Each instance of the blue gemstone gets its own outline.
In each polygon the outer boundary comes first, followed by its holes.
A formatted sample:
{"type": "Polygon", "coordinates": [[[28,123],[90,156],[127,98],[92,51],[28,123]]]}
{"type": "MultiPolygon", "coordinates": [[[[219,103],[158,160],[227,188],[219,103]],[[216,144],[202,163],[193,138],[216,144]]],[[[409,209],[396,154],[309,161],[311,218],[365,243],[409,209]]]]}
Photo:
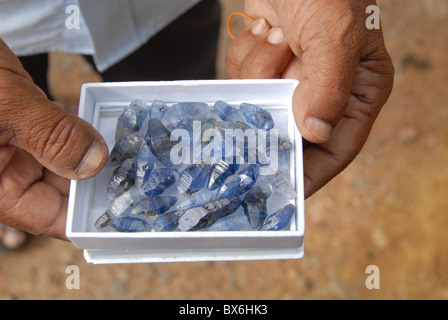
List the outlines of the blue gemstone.
{"type": "Polygon", "coordinates": [[[193,231],[202,229],[206,228],[212,224],[219,219],[229,215],[235,212],[241,205],[241,200],[237,197],[229,197],[231,198],[222,199],[207,203],[199,207],[192,208],[188,210],[180,217],[179,222],[178,228],[182,231],[193,231]]]}
{"type": "Polygon", "coordinates": [[[162,119],[162,123],[168,130],[172,131],[176,129],[185,129],[191,133],[193,129],[193,121],[198,121],[205,122],[209,117],[210,109],[206,103],[194,102],[182,102],[184,103],[179,103],[172,106],[166,111],[162,119]]]}
{"type": "Polygon", "coordinates": [[[155,118],[161,121],[165,113],[168,109],[167,105],[165,102],[155,99],[157,100],[154,100],[150,108],[149,115],[150,113],[150,118],[155,118]]]}
{"type": "Polygon", "coordinates": [[[235,157],[232,163],[228,163],[224,160],[220,160],[211,166],[210,173],[208,179],[207,186],[209,190],[214,190],[220,187],[228,177],[234,174],[239,169],[240,165],[236,163],[235,157]]]}
{"type": "Polygon", "coordinates": [[[114,219],[109,222],[109,225],[119,232],[147,232],[151,230],[152,226],[151,224],[144,220],[139,218],[128,216],[124,216],[126,217],[121,217],[114,219]]]}
{"type": "Polygon", "coordinates": [[[139,154],[141,144],[143,140],[143,133],[137,132],[124,137],[117,141],[114,146],[110,154],[107,162],[105,167],[114,167],[118,166],[126,160],[129,159],[134,158],[139,154]]]}
{"type": "Polygon", "coordinates": [[[244,120],[239,111],[239,110],[231,106],[225,102],[220,100],[215,103],[214,108],[215,112],[218,114],[219,118],[225,121],[238,121],[243,122],[244,120]]]}
{"type": "Polygon", "coordinates": [[[185,212],[182,210],[178,210],[180,211],[171,211],[161,215],[158,217],[153,226],[152,231],[158,232],[173,231],[177,229],[178,227],[179,219],[181,215],[185,212]]]}
{"type": "Polygon", "coordinates": [[[132,215],[147,216],[145,217],[153,216],[157,216],[166,212],[177,202],[177,198],[172,196],[156,196],[152,198],[148,198],[143,200],[134,207],[131,212],[132,215]]]}
{"type": "Polygon", "coordinates": [[[130,189],[135,183],[136,168],[135,167],[135,160],[131,159],[126,159],[120,166],[115,169],[107,187],[107,197],[109,201],[112,201],[122,194],[130,189]]]}
{"type": "Polygon", "coordinates": [[[143,123],[146,118],[148,114],[148,108],[146,107],[146,103],[141,100],[134,100],[125,110],[122,114],[118,119],[116,132],[115,135],[115,141],[119,140],[125,136],[139,131],[142,127],[143,123]]]}
{"type": "Polygon", "coordinates": [[[248,191],[242,203],[243,208],[246,215],[251,225],[255,229],[259,229],[262,225],[266,218],[268,213],[266,204],[268,199],[271,194],[268,190],[268,192],[263,191],[260,187],[255,186],[248,191]]]}
{"type": "Polygon", "coordinates": [[[276,231],[285,229],[289,224],[296,210],[295,205],[289,204],[271,215],[268,216],[262,227],[258,230],[263,231],[276,231]]]}
{"type": "Polygon", "coordinates": [[[155,161],[149,146],[145,143],[142,143],[140,151],[136,159],[136,163],[135,184],[141,186],[146,179],[147,179],[154,168],[155,161]]]}
{"type": "Polygon", "coordinates": [[[240,106],[241,115],[242,114],[248,123],[252,125],[258,129],[271,130],[275,124],[271,114],[267,111],[259,107],[252,104],[244,103],[240,106]]]}
{"type": "Polygon", "coordinates": [[[146,197],[145,193],[139,187],[135,186],[114,200],[111,206],[97,219],[95,223],[95,227],[99,230],[107,226],[108,222],[115,218],[125,215],[130,212],[131,208],[136,205],[146,197]]]}
{"type": "Polygon", "coordinates": [[[261,165],[257,163],[250,165],[244,169],[238,174],[234,174],[225,180],[223,185],[218,189],[217,199],[220,199],[230,197],[236,197],[241,195],[251,189],[259,177],[261,165]]]}
{"type": "Polygon", "coordinates": [[[143,184],[141,188],[144,193],[149,197],[154,197],[162,194],[167,189],[175,183],[179,176],[179,174],[177,170],[173,168],[161,168],[153,170],[153,171],[148,178],[143,184]]]}
{"type": "Polygon", "coordinates": [[[171,161],[170,153],[172,148],[179,143],[176,141],[171,141],[171,133],[157,118],[151,118],[148,123],[148,130],[145,139],[147,144],[150,148],[154,156],[164,165],[168,167],[172,167],[174,165],[171,161]]]}
{"type": "Polygon", "coordinates": [[[204,191],[197,193],[193,194],[176,206],[176,209],[181,210],[187,210],[194,207],[200,206],[206,203],[210,202],[215,198],[215,194],[204,190],[204,191]]]}
{"type": "Polygon", "coordinates": [[[256,231],[250,224],[248,219],[246,215],[242,213],[234,213],[217,221],[209,227],[208,227],[207,231],[256,231]]]}
{"type": "Polygon", "coordinates": [[[201,162],[188,166],[181,174],[179,181],[178,188],[179,193],[183,196],[191,195],[197,192],[204,187],[207,181],[208,172],[209,170],[209,165],[202,161],[201,162]]]}

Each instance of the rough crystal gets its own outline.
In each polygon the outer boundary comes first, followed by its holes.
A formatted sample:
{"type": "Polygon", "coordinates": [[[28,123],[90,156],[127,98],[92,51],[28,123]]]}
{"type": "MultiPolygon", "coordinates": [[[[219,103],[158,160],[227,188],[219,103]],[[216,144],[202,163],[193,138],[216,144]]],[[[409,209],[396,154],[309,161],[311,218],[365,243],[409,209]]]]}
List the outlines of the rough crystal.
{"type": "Polygon", "coordinates": [[[130,211],[133,207],[146,197],[145,193],[144,193],[139,187],[135,186],[114,200],[111,206],[107,209],[105,213],[99,217],[95,223],[95,227],[99,230],[107,226],[108,223],[113,219],[125,214],[130,211]]]}
{"type": "Polygon", "coordinates": [[[199,207],[196,207],[188,210],[180,217],[179,222],[178,228],[182,231],[193,231],[203,229],[211,225],[219,219],[229,215],[235,212],[241,205],[241,200],[237,197],[229,197],[231,198],[222,199],[207,203],[199,207]]]}
{"type": "Polygon", "coordinates": [[[191,195],[197,192],[204,187],[207,181],[208,172],[210,166],[205,163],[206,162],[201,161],[201,162],[188,166],[181,174],[178,185],[178,191],[182,196],[186,196],[191,195]]]}
{"type": "Polygon", "coordinates": [[[142,219],[134,217],[128,216],[124,216],[126,217],[119,217],[114,219],[109,222],[109,225],[119,232],[147,232],[151,230],[152,226],[152,224],[142,219]]]}
{"type": "Polygon", "coordinates": [[[231,176],[225,180],[223,185],[218,189],[217,199],[220,199],[230,197],[236,197],[241,195],[251,189],[256,182],[258,178],[260,173],[260,169],[261,165],[257,163],[249,166],[238,173],[231,176]]]}
{"type": "Polygon", "coordinates": [[[243,103],[240,107],[241,113],[248,123],[252,124],[255,127],[259,129],[269,130],[273,129],[275,124],[271,114],[267,111],[253,104],[243,103]]]}
{"type": "Polygon", "coordinates": [[[126,136],[139,131],[143,124],[143,122],[146,118],[148,114],[148,110],[145,103],[141,100],[134,100],[125,110],[122,114],[118,119],[116,131],[115,136],[115,142],[126,136]]]}
{"type": "Polygon", "coordinates": [[[180,210],[176,211],[171,211],[159,216],[155,222],[152,228],[152,231],[159,232],[173,231],[177,229],[178,227],[179,220],[182,215],[184,212],[183,210],[180,210]]]}
{"type": "Polygon", "coordinates": [[[208,226],[207,231],[256,231],[251,225],[247,217],[244,213],[234,213],[217,221],[209,227],[208,226]]]}
{"type": "Polygon", "coordinates": [[[177,198],[172,196],[154,196],[156,197],[144,199],[133,208],[131,212],[132,215],[147,216],[145,217],[153,216],[157,216],[166,212],[177,202],[177,198]]]}
{"type": "Polygon", "coordinates": [[[222,120],[227,121],[235,121],[244,122],[244,120],[238,109],[235,108],[231,106],[225,102],[221,100],[220,100],[215,103],[214,108],[215,111],[222,120]]]}
{"type": "Polygon", "coordinates": [[[126,159],[120,166],[115,169],[107,187],[107,197],[109,201],[112,201],[122,194],[130,189],[135,183],[135,177],[136,173],[135,160],[133,159],[126,159]]]}
{"type": "Polygon", "coordinates": [[[240,165],[236,163],[235,157],[233,162],[229,163],[223,160],[220,160],[216,163],[211,166],[210,172],[207,184],[208,190],[214,190],[220,187],[228,177],[236,173],[240,166],[240,165]]]}
{"type": "Polygon", "coordinates": [[[148,130],[146,134],[145,139],[147,144],[150,148],[154,156],[164,165],[168,167],[173,167],[170,156],[171,149],[179,143],[176,141],[171,141],[171,133],[157,118],[151,118],[148,123],[148,130]]]}
{"type": "Polygon", "coordinates": [[[210,113],[210,109],[206,103],[196,102],[184,102],[182,103],[178,103],[170,107],[165,113],[162,119],[162,123],[168,130],[172,131],[176,129],[184,129],[192,133],[193,127],[193,121],[198,121],[205,122],[209,117],[210,113]]]}
{"type": "Polygon", "coordinates": [[[135,184],[142,187],[143,182],[147,179],[154,168],[155,161],[149,146],[145,143],[142,143],[139,153],[136,159],[136,163],[135,184]]]}
{"type": "Polygon", "coordinates": [[[278,194],[287,199],[290,200],[296,199],[297,195],[290,181],[282,170],[277,170],[276,174],[263,176],[260,179],[260,184],[262,185],[269,186],[270,190],[274,193],[278,194]]]}
{"type": "Polygon", "coordinates": [[[150,118],[155,118],[161,121],[164,115],[168,109],[167,104],[163,101],[159,100],[155,99],[157,100],[154,100],[150,108],[149,115],[150,113],[150,118]]]}
{"type": "Polygon", "coordinates": [[[145,194],[149,197],[154,197],[160,195],[167,189],[173,185],[179,177],[179,173],[176,169],[172,168],[158,168],[153,171],[148,178],[143,184],[141,188],[145,194]]]}
{"type": "Polygon", "coordinates": [[[266,218],[268,214],[267,209],[267,200],[271,194],[270,192],[265,192],[259,186],[255,186],[250,190],[248,191],[242,203],[243,208],[246,215],[251,225],[255,229],[259,229],[262,225],[266,218]]]}
{"type": "Polygon", "coordinates": [[[141,144],[143,140],[143,133],[137,132],[126,136],[117,141],[114,146],[110,154],[105,167],[114,167],[118,166],[126,160],[129,159],[134,158],[139,154],[141,144]]]}
{"type": "Polygon", "coordinates": [[[276,231],[285,229],[289,224],[296,210],[295,205],[289,204],[271,215],[268,216],[262,227],[258,230],[263,231],[276,231]]]}

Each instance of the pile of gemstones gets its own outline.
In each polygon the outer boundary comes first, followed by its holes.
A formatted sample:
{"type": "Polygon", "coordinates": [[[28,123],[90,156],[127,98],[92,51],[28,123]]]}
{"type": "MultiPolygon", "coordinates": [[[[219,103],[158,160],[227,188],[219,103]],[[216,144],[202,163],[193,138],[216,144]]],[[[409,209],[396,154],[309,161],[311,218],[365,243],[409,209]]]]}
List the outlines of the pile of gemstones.
{"type": "Polygon", "coordinates": [[[275,127],[273,116],[267,111],[253,104],[243,103],[236,107],[219,100],[212,106],[199,102],[186,102],[169,105],[158,99],[149,104],[141,100],[134,100],[124,111],[118,119],[115,135],[115,143],[105,167],[113,171],[106,192],[110,206],[95,222],[96,230],[110,229],[122,232],[207,231],[260,231],[282,230],[288,227],[296,209],[293,204],[296,194],[288,176],[285,172],[289,172],[289,153],[292,146],[286,138],[276,138],[279,167],[268,174],[260,174],[266,165],[261,159],[267,154],[273,139],[265,139],[266,147],[261,153],[258,143],[256,148],[250,147],[246,136],[243,147],[238,148],[232,144],[232,155],[223,153],[213,157],[204,156],[204,150],[212,145],[217,150],[226,150],[224,140],[214,143],[214,139],[180,141],[172,138],[173,130],[183,129],[190,133],[200,124],[200,130],[215,129],[226,135],[226,129],[261,130],[267,134],[275,127]],[[180,143],[193,147],[199,143],[199,154],[193,154],[191,162],[173,163],[172,152],[180,143]],[[277,210],[270,210],[268,198],[273,198],[277,210]],[[249,163],[248,158],[254,154],[257,160],[249,163]]]}

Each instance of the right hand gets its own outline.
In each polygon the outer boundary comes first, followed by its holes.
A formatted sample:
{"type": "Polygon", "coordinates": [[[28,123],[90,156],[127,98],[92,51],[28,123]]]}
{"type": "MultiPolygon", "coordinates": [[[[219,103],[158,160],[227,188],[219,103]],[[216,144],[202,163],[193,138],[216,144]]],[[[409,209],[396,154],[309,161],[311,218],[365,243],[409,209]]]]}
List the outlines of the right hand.
{"type": "Polygon", "coordinates": [[[0,223],[37,235],[46,235],[66,240],[65,229],[70,179],[79,180],[90,178],[97,174],[103,167],[108,157],[108,148],[102,137],[93,127],[83,120],[65,111],[56,103],[51,102],[35,84],[18,59],[10,50],[4,42],[0,39],[0,223]]]}

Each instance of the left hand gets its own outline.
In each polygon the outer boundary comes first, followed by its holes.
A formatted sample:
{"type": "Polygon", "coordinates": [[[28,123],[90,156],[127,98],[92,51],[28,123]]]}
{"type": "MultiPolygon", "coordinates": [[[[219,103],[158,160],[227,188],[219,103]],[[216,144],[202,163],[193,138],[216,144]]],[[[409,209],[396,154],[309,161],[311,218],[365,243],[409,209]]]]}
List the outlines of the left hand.
{"type": "Polygon", "coordinates": [[[245,13],[257,20],[249,25],[238,35],[229,48],[227,56],[227,70],[230,78],[293,78],[301,81],[293,96],[293,109],[297,126],[304,138],[311,143],[304,152],[305,196],[308,197],[318,190],[348,166],[361,150],[380,111],[387,100],[392,90],[394,69],[389,55],[386,50],[382,30],[368,30],[365,25],[367,6],[376,3],[370,0],[246,0],[245,13]]]}

